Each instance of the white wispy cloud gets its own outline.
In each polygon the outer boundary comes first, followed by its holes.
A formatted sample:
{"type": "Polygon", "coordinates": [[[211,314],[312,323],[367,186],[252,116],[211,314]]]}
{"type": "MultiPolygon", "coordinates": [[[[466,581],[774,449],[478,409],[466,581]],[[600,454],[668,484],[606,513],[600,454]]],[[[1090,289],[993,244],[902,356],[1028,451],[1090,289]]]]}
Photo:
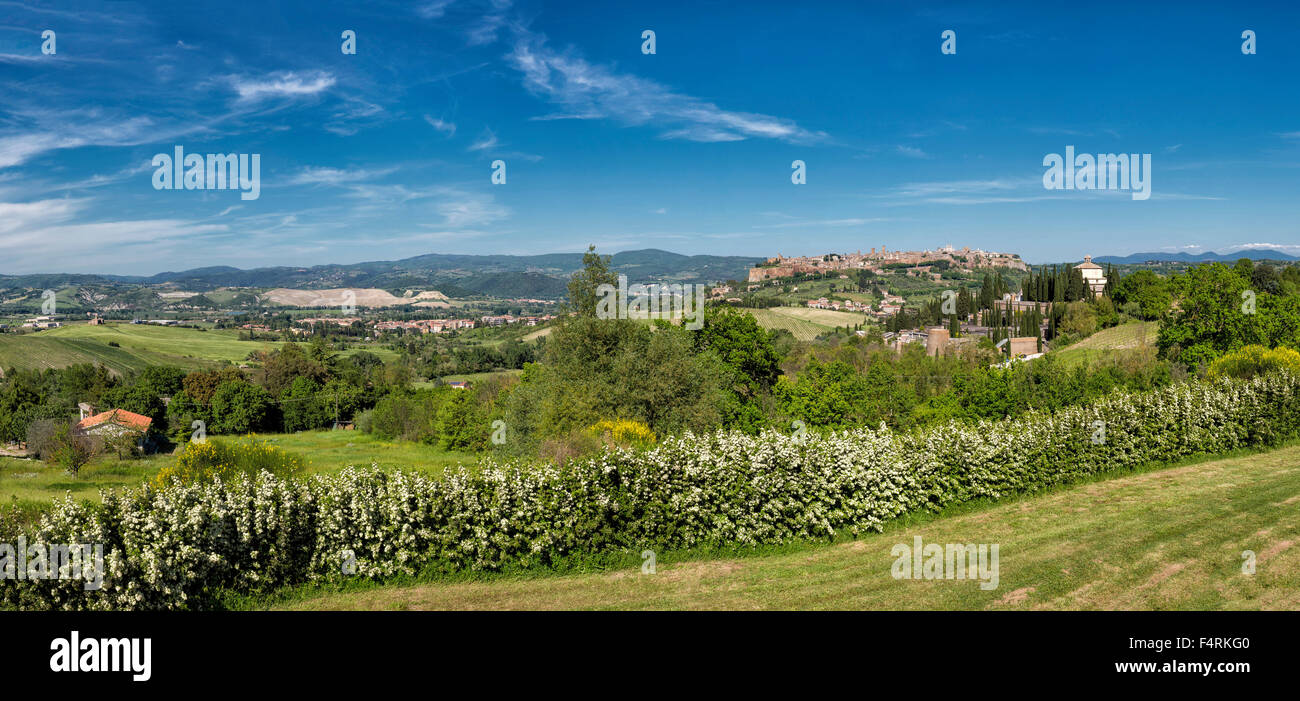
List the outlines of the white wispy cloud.
{"type": "Polygon", "coordinates": [[[437,19],[443,16],[450,5],[453,4],[454,0],[434,0],[422,3],[415,8],[416,14],[424,19],[437,19]]]}
{"type": "Polygon", "coordinates": [[[906,145],[897,145],[895,150],[899,153],[910,158],[927,159],[931,157],[926,152],[919,148],[906,145]]]}
{"type": "Polygon", "coordinates": [[[1300,244],[1259,243],[1246,243],[1229,247],[1230,251],[1247,250],[1277,250],[1294,254],[1300,252],[1300,244]]]}
{"type": "Polygon", "coordinates": [[[1041,187],[1041,178],[1000,178],[1000,179],[917,182],[901,185],[891,194],[912,197],[926,197],[940,195],[982,193],[1012,190],[1036,184],[1041,187]]]}
{"type": "Polygon", "coordinates": [[[1091,132],[1068,128],[1058,127],[1031,127],[1026,130],[1032,133],[1042,135],[1086,136],[1091,134],[1091,132]]]}
{"type": "Polygon", "coordinates": [[[482,134],[469,146],[467,150],[472,151],[479,151],[491,149],[498,147],[499,141],[495,133],[490,128],[485,128],[482,134]]]}
{"type": "Polygon", "coordinates": [[[57,116],[38,119],[42,126],[25,132],[12,133],[0,136],[0,168],[19,165],[45,152],[91,145],[110,146],[128,146],[152,141],[160,137],[153,129],[155,123],[150,118],[142,116],[120,121],[102,120],[97,122],[79,119],[75,114],[67,117],[57,116]]]}
{"type": "Polygon", "coordinates": [[[89,200],[82,198],[60,198],[17,203],[0,202],[0,237],[2,237],[55,223],[63,222],[72,218],[86,206],[89,200]]]}
{"type": "Polygon", "coordinates": [[[894,221],[890,218],[878,217],[874,218],[852,218],[784,221],[776,224],[756,225],[753,228],[798,228],[829,227],[859,226],[871,223],[894,221]]]}
{"type": "Polygon", "coordinates": [[[1041,177],[1025,177],[1021,178],[998,178],[983,180],[940,181],[907,183],[874,197],[893,200],[887,203],[891,206],[925,204],[968,205],[1017,203],[1061,199],[1078,193],[1063,193],[1055,191],[1044,191],[1041,177]]]}
{"type": "Polygon", "coordinates": [[[378,169],[339,169],[327,167],[312,167],[308,166],[287,180],[289,185],[308,185],[312,184],[339,185],[376,179],[395,172],[397,167],[378,169]]]}
{"type": "Polygon", "coordinates": [[[38,62],[38,61],[55,59],[55,57],[42,54],[24,54],[0,53],[0,63],[26,64],[38,62]]]}
{"type": "Polygon", "coordinates": [[[457,127],[455,123],[432,117],[426,114],[423,117],[425,121],[438,131],[447,134],[448,137],[454,136],[457,127]]]}
{"type": "Polygon", "coordinates": [[[336,80],[332,74],[323,71],[307,72],[281,71],[260,77],[231,76],[227,78],[231,86],[238,94],[240,100],[249,101],[279,97],[299,97],[315,95],[335,85],[336,80]]]}
{"type": "Polygon", "coordinates": [[[661,138],[711,142],[737,141],[749,138],[763,138],[802,143],[826,140],[827,134],[806,130],[792,120],[761,114],[725,110],[710,102],[677,92],[654,81],[591,63],[572,52],[559,52],[547,46],[545,36],[516,27],[516,39],[508,60],[522,73],[525,87],[531,92],[548,100],[562,110],[555,118],[605,118],[631,126],[652,125],[661,129],[661,138]]]}
{"type": "Polygon", "coordinates": [[[476,46],[490,44],[496,41],[500,30],[507,22],[504,12],[504,7],[501,11],[485,15],[466,31],[466,41],[469,46],[476,46]]]}
{"type": "Polygon", "coordinates": [[[441,199],[434,205],[435,211],[443,217],[445,226],[455,228],[484,226],[507,219],[510,215],[510,209],[496,202],[492,196],[464,191],[456,188],[443,187],[436,189],[434,194],[441,199]]]}
{"type": "MultiPolygon", "coordinates": [[[[228,226],[216,224],[203,224],[181,219],[132,220],[77,223],[62,221],[73,213],[54,202],[43,201],[16,205],[0,205],[0,218],[9,219],[2,212],[12,212],[24,219],[16,225],[11,221],[0,233],[0,257],[6,259],[6,270],[36,272],[98,271],[122,265],[138,265],[141,258],[167,259],[161,251],[172,242],[181,241],[192,250],[201,236],[228,232],[228,226]],[[29,217],[38,212],[43,214],[35,222],[29,217]]],[[[81,206],[73,205],[73,212],[81,206]]]]}

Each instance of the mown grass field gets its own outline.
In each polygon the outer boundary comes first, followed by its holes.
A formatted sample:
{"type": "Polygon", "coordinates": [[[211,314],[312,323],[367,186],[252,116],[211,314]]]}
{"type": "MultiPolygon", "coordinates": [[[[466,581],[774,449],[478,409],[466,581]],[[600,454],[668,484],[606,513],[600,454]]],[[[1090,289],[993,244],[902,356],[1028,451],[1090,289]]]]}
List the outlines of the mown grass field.
{"type": "Polygon", "coordinates": [[[722,559],[659,554],[656,574],[641,574],[638,565],[599,574],[503,576],[405,586],[363,587],[329,594],[299,592],[277,606],[294,609],[738,609],[1298,609],[1300,598],[1300,445],[1267,452],[1199,462],[1080,484],[1036,496],[971,506],[927,520],[894,524],[883,533],[829,545],[803,545],[722,559]],[[994,591],[981,590],[976,580],[895,580],[891,574],[894,544],[912,544],[916,535],[925,543],[999,543],[999,583],[994,591]],[[1255,552],[1255,574],[1243,574],[1243,552],[1255,552]]]}
{"type": "MultiPolygon", "coordinates": [[[[238,363],[244,361],[252,351],[276,349],[284,344],[278,341],[239,340],[237,331],[166,327],[143,324],[109,324],[103,325],[73,324],[34,333],[0,335],[0,368],[38,369],[59,368],[78,363],[93,363],[103,365],[120,374],[141,369],[149,365],[169,365],[190,369],[201,369],[223,362],[238,363]],[[118,347],[109,346],[109,342],[117,343],[118,347]]],[[[367,350],[387,361],[395,357],[394,351],[377,348],[367,350]]],[[[350,349],[343,354],[355,353],[356,349],[350,349]]]]}
{"type": "Polygon", "coordinates": [[[1114,357],[1118,353],[1138,353],[1154,349],[1159,326],[1158,322],[1148,322],[1134,321],[1100,331],[1074,344],[1053,352],[1061,361],[1069,365],[1092,363],[1114,357]]]}
{"type": "MultiPolygon", "coordinates": [[[[256,439],[264,439],[279,447],[302,456],[306,462],[304,474],[335,473],[348,466],[368,466],[374,463],[385,469],[403,469],[437,476],[459,464],[472,468],[479,460],[475,454],[449,451],[415,442],[383,440],[358,431],[314,431],[289,434],[254,434],[256,439]]],[[[28,511],[46,507],[54,499],[70,493],[74,498],[99,500],[99,491],[139,485],[153,477],[161,468],[174,462],[175,456],[168,454],[159,454],[133,460],[119,460],[110,456],[100,456],[83,468],[74,479],[61,469],[36,460],[0,458],[0,506],[16,506],[28,511]]],[[[215,440],[234,440],[230,437],[215,436],[215,440]]]]}

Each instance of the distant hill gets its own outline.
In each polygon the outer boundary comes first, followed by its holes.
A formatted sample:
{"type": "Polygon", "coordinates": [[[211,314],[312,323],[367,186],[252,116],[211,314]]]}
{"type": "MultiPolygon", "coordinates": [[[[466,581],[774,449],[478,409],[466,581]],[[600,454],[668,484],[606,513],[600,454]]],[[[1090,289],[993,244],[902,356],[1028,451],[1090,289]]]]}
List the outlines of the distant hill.
{"type": "Polygon", "coordinates": [[[1290,255],[1276,250],[1266,249],[1255,250],[1247,249],[1239,251],[1221,254],[1213,252],[1207,252],[1198,254],[1161,252],[1139,253],[1126,256],[1109,256],[1093,257],[1095,263],[1126,264],[1138,264],[1150,261],[1166,261],[1191,263],[1214,262],[1234,262],[1238,259],[1292,261],[1300,260],[1300,257],[1290,255]]]}
{"type": "MultiPolygon", "coordinates": [[[[227,266],[217,266],[145,276],[50,274],[12,276],[0,275],[0,288],[52,288],[69,285],[163,285],[202,293],[221,287],[252,287],[310,289],[353,288],[376,288],[394,290],[431,287],[454,297],[474,295],[558,299],[566,294],[568,277],[582,267],[582,253],[559,253],[528,256],[428,254],[399,260],[296,267],[279,266],[244,270],[227,266]]],[[[686,255],[655,249],[618,252],[612,256],[612,268],[634,283],[666,282],[709,283],[732,279],[745,279],[748,269],[763,257],[686,255]]]]}

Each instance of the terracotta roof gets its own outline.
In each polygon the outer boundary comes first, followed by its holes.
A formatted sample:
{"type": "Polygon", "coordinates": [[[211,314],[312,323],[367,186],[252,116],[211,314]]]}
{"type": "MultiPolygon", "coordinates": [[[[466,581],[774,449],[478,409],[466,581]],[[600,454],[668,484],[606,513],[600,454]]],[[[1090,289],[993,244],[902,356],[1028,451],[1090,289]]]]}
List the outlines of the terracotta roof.
{"type": "Polygon", "coordinates": [[[113,409],[84,419],[76,424],[76,428],[83,430],[109,422],[122,426],[146,432],[152,424],[152,418],[122,409],[113,409]]]}

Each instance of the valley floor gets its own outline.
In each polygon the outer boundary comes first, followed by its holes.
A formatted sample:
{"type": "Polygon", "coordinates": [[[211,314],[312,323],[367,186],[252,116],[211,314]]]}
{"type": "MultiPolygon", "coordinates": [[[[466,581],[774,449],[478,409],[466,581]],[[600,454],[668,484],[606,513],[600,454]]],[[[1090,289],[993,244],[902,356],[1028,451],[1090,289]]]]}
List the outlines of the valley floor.
{"type": "Polygon", "coordinates": [[[798,546],[779,553],[677,562],[668,553],[659,556],[656,574],[642,574],[638,568],[594,574],[489,578],[472,581],[369,588],[329,594],[309,594],[281,605],[287,608],[317,610],[342,609],[728,609],[944,609],[1300,609],[1300,445],[1269,452],[1214,460],[1082,484],[1038,495],[984,506],[835,544],[798,546]],[[975,580],[910,580],[891,577],[894,544],[912,545],[916,535],[926,544],[981,543],[1000,545],[998,587],[984,592],[975,580]],[[1243,573],[1243,550],[1255,553],[1255,573],[1243,573]]]}

